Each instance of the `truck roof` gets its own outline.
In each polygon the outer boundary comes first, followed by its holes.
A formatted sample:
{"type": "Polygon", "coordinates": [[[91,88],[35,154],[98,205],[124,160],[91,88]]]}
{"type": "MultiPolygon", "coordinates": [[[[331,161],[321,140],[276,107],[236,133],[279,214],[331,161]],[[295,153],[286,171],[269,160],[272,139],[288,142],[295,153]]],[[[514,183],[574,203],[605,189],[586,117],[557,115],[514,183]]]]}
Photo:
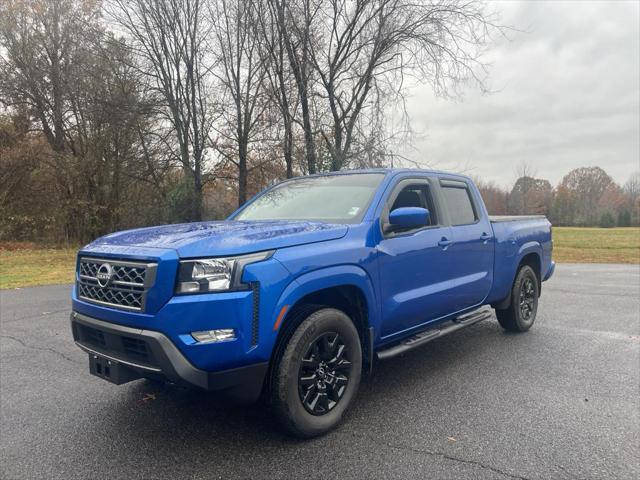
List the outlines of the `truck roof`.
{"type": "Polygon", "coordinates": [[[370,173],[395,174],[400,173],[426,173],[450,175],[468,179],[469,177],[463,174],[432,169],[416,168],[372,168],[368,169],[360,169],[344,170],[328,172],[323,172],[310,175],[308,176],[316,176],[339,175],[347,174],[370,173]]]}

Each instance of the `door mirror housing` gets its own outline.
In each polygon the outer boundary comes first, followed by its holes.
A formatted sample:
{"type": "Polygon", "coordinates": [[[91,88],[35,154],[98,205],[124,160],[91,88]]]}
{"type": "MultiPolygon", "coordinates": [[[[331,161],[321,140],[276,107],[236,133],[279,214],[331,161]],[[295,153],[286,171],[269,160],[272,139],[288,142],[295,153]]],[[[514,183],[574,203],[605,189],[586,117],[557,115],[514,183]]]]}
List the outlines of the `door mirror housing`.
{"type": "Polygon", "coordinates": [[[428,225],[430,216],[429,210],[421,207],[401,207],[390,212],[389,217],[389,222],[385,230],[388,231],[395,232],[420,228],[428,225]]]}

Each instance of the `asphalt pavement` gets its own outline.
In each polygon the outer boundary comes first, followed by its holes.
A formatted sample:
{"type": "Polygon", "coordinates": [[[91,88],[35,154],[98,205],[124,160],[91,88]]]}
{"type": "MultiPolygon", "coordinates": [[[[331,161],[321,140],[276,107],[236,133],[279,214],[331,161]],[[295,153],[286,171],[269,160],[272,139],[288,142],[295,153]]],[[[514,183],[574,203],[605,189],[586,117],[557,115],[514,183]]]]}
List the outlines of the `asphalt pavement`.
{"type": "Polygon", "coordinates": [[[87,356],[72,343],[69,325],[69,285],[0,291],[0,479],[241,478],[327,478],[331,479],[410,478],[570,479],[595,478],[640,478],[640,265],[559,265],[554,278],[544,285],[537,321],[527,334],[504,334],[495,320],[482,322],[400,357],[376,365],[374,376],[364,381],[355,404],[339,429],[321,438],[308,441],[293,440],[281,434],[265,407],[238,407],[223,404],[212,394],[141,380],[117,387],[89,375],[87,356]]]}

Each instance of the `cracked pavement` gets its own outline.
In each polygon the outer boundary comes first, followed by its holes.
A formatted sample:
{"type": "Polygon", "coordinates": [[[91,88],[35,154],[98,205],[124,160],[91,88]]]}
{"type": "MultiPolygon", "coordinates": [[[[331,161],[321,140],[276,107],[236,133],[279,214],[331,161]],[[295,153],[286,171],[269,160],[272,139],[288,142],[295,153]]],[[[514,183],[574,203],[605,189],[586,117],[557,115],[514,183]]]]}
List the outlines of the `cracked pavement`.
{"type": "Polygon", "coordinates": [[[0,479],[203,478],[442,478],[533,479],[640,478],[640,265],[559,265],[554,278],[544,285],[538,318],[532,330],[525,335],[504,334],[493,319],[440,339],[406,355],[376,365],[374,376],[364,381],[355,404],[339,429],[319,439],[299,441],[282,436],[264,406],[238,407],[221,403],[214,394],[141,381],[116,387],[88,374],[88,357],[73,344],[68,323],[69,285],[0,291],[0,479]]]}

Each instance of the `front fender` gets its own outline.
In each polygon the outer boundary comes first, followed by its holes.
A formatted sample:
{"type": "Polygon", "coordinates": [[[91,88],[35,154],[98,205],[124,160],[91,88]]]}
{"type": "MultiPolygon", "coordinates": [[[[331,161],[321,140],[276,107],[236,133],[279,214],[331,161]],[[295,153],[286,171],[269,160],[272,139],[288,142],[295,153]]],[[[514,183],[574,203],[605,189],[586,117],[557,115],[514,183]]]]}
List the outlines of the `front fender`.
{"type": "Polygon", "coordinates": [[[376,332],[379,332],[379,314],[372,282],[367,272],[363,269],[354,265],[338,265],[317,270],[300,276],[295,279],[286,287],[277,303],[272,320],[274,341],[280,328],[286,323],[288,314],[294,305],[304,297],[312,293],[329,288],[348,285],[357,287],[362,293],[367,304],[369,326],[374,327],[376,332]],[[278,319],[284,307],[287,307],[283,318],[278,319]]]}

